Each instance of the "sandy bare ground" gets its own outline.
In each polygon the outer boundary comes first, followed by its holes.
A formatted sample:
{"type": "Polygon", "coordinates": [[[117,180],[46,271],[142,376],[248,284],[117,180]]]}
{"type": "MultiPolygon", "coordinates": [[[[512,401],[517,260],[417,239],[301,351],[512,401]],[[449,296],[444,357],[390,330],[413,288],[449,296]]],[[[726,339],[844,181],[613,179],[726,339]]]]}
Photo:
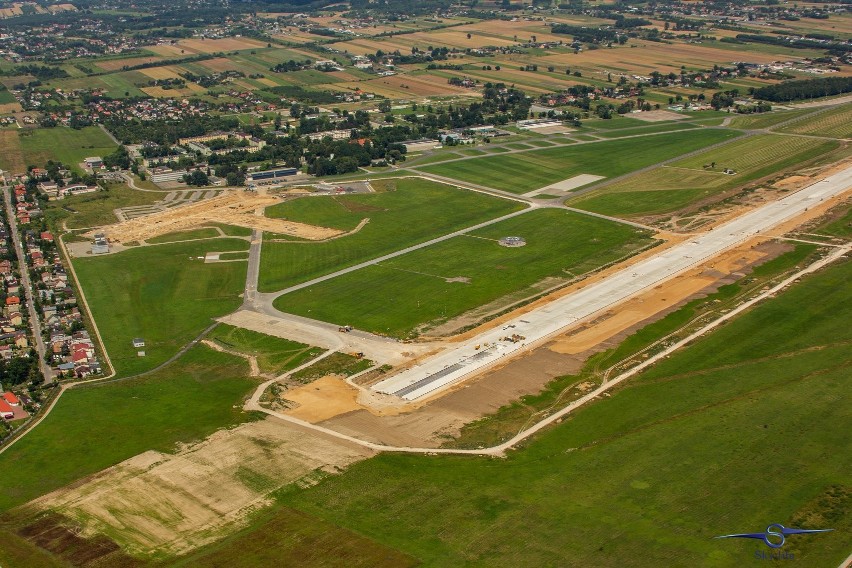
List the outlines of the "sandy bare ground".
{"type": "Polygon", "coordinates": [[[34,507],[57,511],[80,525],[84,536],[107,534],[128,552],[143,555],[158,553],[179,554],[223,537],[244,525],[249,513],[268,504],[268,494],[283,485],[295,482],[310,484],[320,477],[320,470],[331,473],[371,454],[367,449],[294,427],[273,417],[229,430],[221,430],[198,444],[185,448],[172,455],[151,451],[136,456],[98,474],[86,482],[56,491],[30,503],[34,507]]]}
{"type": "Polygon", "coordinates": [[[92,232],[105,232],[111,241],[125,242],[142,241],[169,233],[189,230],[203,226],[211,222],[220,223],[283,234],[310,240],[323,240],[340,235],[344,231],[280,219],[273,219],[258,215],[255,211],[280,202],[279,198],[267,195],[261,195],[240,191],[225,193],[214,198],[175,207],[165,211],[115,224],[92,232]]]}
{"type": "Polygon", "coordinates": [[[337,415],[362,408],[357,402],[359,391],[345,381],[343,377],[335,375],[330,375],[316,380],[308,384],[289,389],[281,397],[294,404],[284,413],[311,422],[319,422],[337,415]]]}
{"type": "Polygon", "coordinates": [[[628,114],[629,117],[648,122],[653,122],[677,120],[682,120],[688,118],[687,116],[670,111],[662,110],[655,110],[651,111],[647,111],[628,114]]]}

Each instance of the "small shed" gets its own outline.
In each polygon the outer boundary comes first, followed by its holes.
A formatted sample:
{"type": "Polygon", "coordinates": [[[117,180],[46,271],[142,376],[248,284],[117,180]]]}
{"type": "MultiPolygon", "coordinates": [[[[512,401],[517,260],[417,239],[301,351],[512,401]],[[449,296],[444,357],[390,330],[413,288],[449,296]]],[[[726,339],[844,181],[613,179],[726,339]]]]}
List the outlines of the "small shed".
{"type": "Polygon", "coordinates": [[[132,340],[132,344],[134,348],[140,348],[145,346],[145,342],[143,338],[135,338],[132,340]]]}

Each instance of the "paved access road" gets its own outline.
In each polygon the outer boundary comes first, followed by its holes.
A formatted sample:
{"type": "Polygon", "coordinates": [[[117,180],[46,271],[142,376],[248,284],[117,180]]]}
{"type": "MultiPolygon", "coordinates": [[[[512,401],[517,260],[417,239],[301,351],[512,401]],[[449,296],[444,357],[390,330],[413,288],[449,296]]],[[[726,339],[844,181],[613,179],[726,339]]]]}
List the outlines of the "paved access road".
{"type": "Polygon", "coordinates": [[[45,360],[45,345],[43,339],[40,315],[36,314],[32,282],[29,275],[30,268],[27,263],[22,241],[20,237],[11,198],[11,190],[5,186],[2,190],[10,228],[12,240],[18,259],[18,267],[21,277],[21,287],[23,288],[28,310],[29,318],[36,350],[39,358],[39,365],[46,382],[53,382],[53,371],[45,360]]]}
{"type": "Polygon", "coordinates": [[[610,277],[551,303],[534,312],[515,318],[502,327],[491,330],[425,360],[413,367],[376,384],[372,388],[380,392],[397,395],[406,400],[415,400],[438,391],[481,371],[508,356],[520,353],[558,333],[566,327],[623,301],[630,297],[655,286],[723,251],[797,216],[825,199],[838,195],[852,188],[852,166],[782,199],[762,206],[708,232],[616,273],[610,277]],[[513,342],[502,339],[513,334],[524,336],[523,340],[513,342]]]}

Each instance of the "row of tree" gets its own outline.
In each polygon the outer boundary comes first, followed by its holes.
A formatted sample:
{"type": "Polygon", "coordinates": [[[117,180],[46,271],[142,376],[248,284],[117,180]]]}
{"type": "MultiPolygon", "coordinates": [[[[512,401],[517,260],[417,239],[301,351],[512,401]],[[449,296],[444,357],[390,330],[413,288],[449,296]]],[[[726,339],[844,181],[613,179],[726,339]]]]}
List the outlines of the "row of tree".
{"type": "Polygon", "coordinates": [[[777,102],[817,98],[852,92],[852,77],[824,77],[811,79],[787,81],[754,89],[753,96],[759,99],[777,102]]]}

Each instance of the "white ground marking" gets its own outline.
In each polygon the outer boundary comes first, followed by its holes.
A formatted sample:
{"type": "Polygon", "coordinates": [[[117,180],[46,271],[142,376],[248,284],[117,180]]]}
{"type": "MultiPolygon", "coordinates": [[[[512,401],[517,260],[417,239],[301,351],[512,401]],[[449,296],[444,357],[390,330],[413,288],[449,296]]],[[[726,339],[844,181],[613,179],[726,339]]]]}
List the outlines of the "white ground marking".
{"type": "Polygon", "coordinates": [[[604,179],[606,177],[590,174],[581,174],[572,177],[524,194],[523,197],[531,197],[542,194],[562,196],[566,195],[572,190],[585,185],[604,179]]]}

